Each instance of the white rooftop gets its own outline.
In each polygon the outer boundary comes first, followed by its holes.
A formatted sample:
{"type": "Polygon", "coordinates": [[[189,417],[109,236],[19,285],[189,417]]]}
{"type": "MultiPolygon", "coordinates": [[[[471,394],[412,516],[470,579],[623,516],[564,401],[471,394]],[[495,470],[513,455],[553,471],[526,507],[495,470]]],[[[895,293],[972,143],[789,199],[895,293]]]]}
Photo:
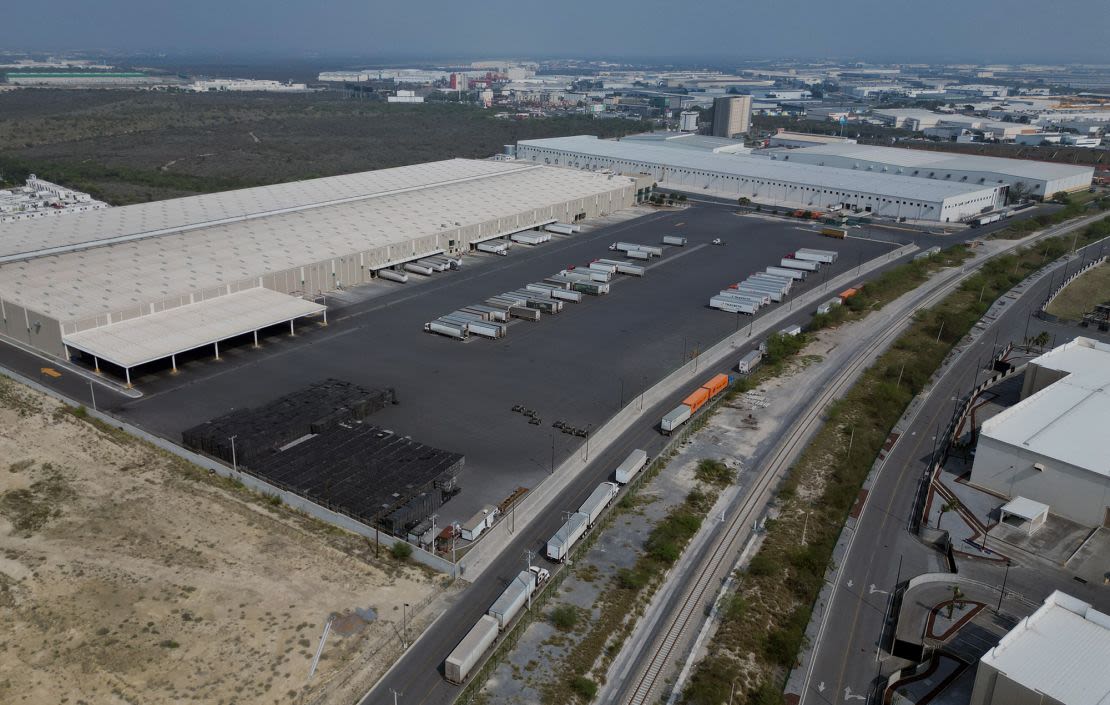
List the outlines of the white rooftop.
{"type": "Polygon", "coordinates": [[[1093,175],[1093,168],[1088,166],[1077,166],[1048,162],[1004,158],[860,144],[824,144],[795,150],[791,155],[826,155],[879,163],[908,168],[989,172],[1030,179],[1049,180],[1074,177],[1082,174],[1093,175]]]}
{"type": "Polygon", "coordinates": [[[104,244],[129,238],[148,237],[247,219],[320,207],[355,200],[373,198],[417,188],[449,184],[519,170],[525,165],[490,161],[455,159],[428,163],[160,201],[74,215],[61,221],[51,219],[22,222],[0,228],[0,259],[36,253],[48,253],[55,248],[92,243],[104,244]]]}
{"type": "MultiPolygon", "coordinates": [[[[645,162],[677,168],[684,168],[742,177],[776,180],[822,188],[859,191],[895,197],[934,202],[976,194],[994,189],[943,181],[919,179],[915,177],[830,168],[797,162],[773,160],[765,157],[708,153],[660,147],[646,142],[604,140],[591,136],[575,136],[519,141],[518,145],[528,146],[621,160],[645,162]]],[[[816,148],[801,148],[798,153],[816,148]]]]}
{"type": "Polygon", "coordinates": [[[1079,336],[1074,340],[1032,360],[1030,364],[1070,373],[1062,378],[984,422],[980,432],[987,436],[1110,478],[1110,455],[1106,454],[1104,442],[1110,417],[1110,345],[1079,336]]]}
{"type": "Polygon", "coordinates": [[[264,288],[258,287],[84,331],[64,336],[65,344],[122,367],[129,368],[257,330],[305,316],[322,313],[326,306],[264,288]]]}
{"type": "Polygon", "coordinates": [[[687,149],[698,151],[714,153],[735,153],[744,154],[752,152],[750,148],[745,147],[744,141],[727,138],[689,133],[659,132],[634,134],[621,138],[626,141],[645,142],[658,146],[687,149]]]}
{"type": "MultiPolygon", "coordinates": [[[[214,194],[227,199],[191,198],[115,208],[100,213],[125,215],[112,222],[115,231],[96,230],[109,222],[77,214],[63,220],[78,224],[84,235],[150,232],[148,228],[173,223],[179,229],[159,236],[148,236],[52,255],[0,264],[0,299],[21,304],[64,323],[102,314],[132,309],[140,305],[319,262],[524,213],[563,201],[590,197],[622,186],[617,177],[510,162],[454,160],[368,173],[362,183],[362,196],[323,207],[310,199],[327,196],[315,182],[301,182],[284,198],[274,192],[214,194]],[[234,211],[260,213],[253,217],[216,220],[234,211]],[[162,206],[156,224],[150,221],[148,206],[162,206]],[[307,205],[298,208],[261,211],[261,206],[274,209],[294,202],[307,205]]],[[[15,236],[28,239],[45,233],[12,225],[15,236]]],[[[65,229],[56,229],[55,240],[64,240],[65,229]]],[[[5,225],[0,240],[8,239],[5,225]]]]}
{"type": "Polygon", "coordinates": [[[1110,616],[1093,609],[1091,605],[1059,591],[1055,591],[1045,600],[1044,604],[1007,634],[998,645],[982,656],[981,663],[992,667],[1014,682],[1064,705],[1110,705],[1110,616]]]}
{"type": "Polygon", "coordinates": [[[1028,498],[1019,496],[1015,498],[1003,506],[1000,511],[1005,514],[1012,514],[1028,521],[1032,521],[1045,514],[1050,510],[1050,506],[1028,498]]]}

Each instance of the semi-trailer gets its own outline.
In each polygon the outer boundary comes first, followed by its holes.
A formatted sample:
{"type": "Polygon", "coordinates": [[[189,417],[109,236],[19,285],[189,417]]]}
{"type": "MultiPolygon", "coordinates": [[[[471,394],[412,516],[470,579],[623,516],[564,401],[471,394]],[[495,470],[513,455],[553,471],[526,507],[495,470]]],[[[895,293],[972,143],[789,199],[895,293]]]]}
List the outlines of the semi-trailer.
{"type": "Polygon", "coordinates": [[[529,598],[535,591],[537,586],[536,575],[528,569],[519,573],[488,610],[487,614],[498,622],[499,630],[504,630],[528,602],[529,598]]]}
{"type": "Polygon", "coordinates": [[[477,243],[474,248],[481,252],[489,253],[504,256],[508,254],[509,242],[502,240],[494,240],[477,243]]]}
{"type": "Polygon", "coordinates": [[[687,238],[679,236],[665,235],[662,239],[663,244],[675,246],[685,246],[687,243],[687,238]]]}
{"type": "Polygon", "coordinates": [[[770,297],[743,292],[739,289],[727,289],[719,292],[716,296],[728,298],[738,299],[745,302],[751,303],[759,307],[770,303],[770,297]]]}
{"type": "Polygon", "coordinates": [[[600,260],[594,260],[588,264],[589,269],[593,270],[606,272],[610,274],[616,273],[618,270],[616,264],[602,261],[600,260]]]}
{"type": "Polygon", "coordinates": [[[551,223],[544,226],[546,231],[566,235],[570,235],[580,231],[581,226],[572,225],[560,223],[551,223]]]}
{"type": "Polygon", "coordinates": [[[587,267],[583,268],[565,269],[558,273],[572,280],[593,281],[602,283],[611,281],[612,277],[612,272],[594,269],[587,267]]]}
{"type": "Polygon", "coordinates": [[[829,227],[821,228],[820,234],[824,236],[839,239],[845,239],[848,233],[847,229],[841,228],[829,227]]]}
{"type": "Polygon", "coordinates": [[[625,255],[631,259],[642,260],[649,260],[651,257],[650,253],[643,250],[635,249],[631,250],[625,251],[625,255]]]}
{"type": "Polygon", "coordinates": [[[626,458],[617,468],[615,472],[615,481],[620,484],[624,485],[629,483],[634,476],[646,465],[648,458],[647,453],[641,449],[635,449],[626,458]]]}
{"type": "Polygon", "coordinates": [[[781,290],[776,288],[756,282],[752,282],[747,280],[738,284],[738,291],[745,293],[764,294],[768,295],[773,302],[780,302],[785,298],[781,290]]]}
{"type": "Polygon", "coordinates": [[[739,360],[737,368],[738,372],[742,374],[750,374],[761,361],[763,354],[758,348],[749,352],[739,360]]]}
{"type": "Polygon", "coordinates": [[[437,320],[425,324],[425,332],[435,333],[461,340],[468,338],[468,333],[466,327],[460,326],[437,320]]]}
{"type": "Polygon", "coordinates": [[[400,283],[407,283],[409,279],[408,274],[406,273],[391,269],[383,269],[376,272],[376,273],[379,278],[400,283]]]}
{"type": "Polygon", "coordinates": [[[687,421],[690,417],[692,412],[688,406],[681,404],[662,418],[661,425],[662,432],[667,435],[687,421]]]}
{"type": "Polygon", "coordinates": [[[804,281],[807,275],[805,271],[801,270],[773,266],[769,266],[764,270],[768,273],[780,276],[790,277],[798,281],[804,281]]]}
{"type": "Polygon", "coordinates": [[[582,514],[588,516],[588,525],[592,527],[606,507],[610,504],[619,491],[619,485],[612,482],[605,482],[600,484],[581,506],[578,511],[582,514]]]}
{"type": "Polygon", "coordinates": [[[495,641],[499,632],[499,624],[497,619],[488,615],[482,615],[474,626],[450,654],[445,661],[444,673],[447,680],[455,684],[463,684],[470,676],[474,668],[480,661],[483,655],[495,641]]]}
{"type": "Polygon", "coordinates": [[[507,331],[506,324],[489,321],[479,321],[468,324],[467,329],[470,334],[476,335],[492,339],[498,339],[504,337],[507,331]]]}
{"type": "Polygon", "coordinates": [[[416,263],[430,268],[436,272],[440,272],[447,271],[450,267],[449,263],[445,260],[432,257],[416,260],[416,263]]]}
{"type": "Polygon", "coordinates": [[[604,295],[609,293],[609,284],[605,283],[580,281],[572,283],[572,289],[580,292],[594,296],[604,295]]]}
{"type": "Polygon", "coordinates": [[[792,324],[780,330],[779,332],[781,335],[792,336],[797,336],[801,334],[802,330],[800,326],[796,324],[792,324]]]}
{"type": "Polygon", "coordinates": [[[971,221],[971,227],[978,227],[1002,220],[1002,213],[994,213],[982,216],[976,218],[971,221]]]}
{"type": "Polygon", "coordinates": [[[564,524],[548,541],[546,547],[546,554],[549,559],[559,562],[565,560],[573,546],[587,530],[589,522],[587,515],[575,511],[564,524]]]}
{"type": "Polygon", "coordinates": [[[427,276],[432,275],[434,271],[432,267],[418,262],[408,262],[403,265],[403,267],[406,271],[427,276]]]}
{"type": "Polygon", "coordinates": [[[624,252],[627,256],[630,252],[641,251],[646,253],[651,257],[661,257],[663,253],[662,248],[654,246],[623,242],[617,242],[610,245],[610,250],[624,252]]]}
{"type": "Polygon", "coordinates": [[[828,314],[834,306],[839,306],[843,302],[838,298],[834,298],[824,302],[817,307],[816,312],[818,314],[828,314]]]}
{"type": "Polygon", "coordinates": [[[807,271],[812,272],[818,271],[820,263],[813,261],[804,260],[786,257],[781,259],[780,266],[787,268],[807,271]]]}
{"type": "Polygon", "coordinates": [[[570,291],[555,284],[540,282],[525,285],[527,290],[555,299],[577,303],[582,300],[582,293],[575,291],[570,291]]]}
{"type": "Polygon", "coordinates": [[[754,315],[758,309],[757,305],[753,303],[740,300],[732,297],[718,296],[713,296],[709,302],[709,307],[729,313],[739,313],[747,315],[754,315]]]}
{"type": "Polygon", "coordinates": [[[615,266],[618,273],[634,276],[643,276],[645,272],[645,268],[643,266],[624,261],[605,259],[600,259],[596,262],[615,266]]]}
{"type": "Polygon", "coordinates": [[[755,292],[751,290],[741,290],[741,284],[734,284],[728,289],[721,292],[721,295],[731,293],[754,299],[761,305],[768,305],[772,302],[770,295],[762,292],[755,292]]]}
{"type": "Polygon", "coordinates": [[[544,232],[538,232],[530,231],[510,235],[510,239],[514,242],[534,246],[550,241],[550,235],[544,232]]]}
{"type": "Polygon", "coordinates": [[[801,248],[795,252],[795,258],[802,259],[807,259],[818,262],[828,264],[834,263],[838,258],[839,254],[835,251],[824,250],[811,248],[801,248]]]}
{"type": "Polygon", "coordinates": [[[793,278],[781,277],[760,272],[750,276],[749,280],[757,282],[765,282],[775,286],[779,286],[784,294],[788,294],[792,288],[793,278]]]}
{"type": "Polygon", "coordinates": [[[541,311],[523,306],[514,305],[509,308],[508,312],[511,317],[532,322],[541,320],[541,311]]]}

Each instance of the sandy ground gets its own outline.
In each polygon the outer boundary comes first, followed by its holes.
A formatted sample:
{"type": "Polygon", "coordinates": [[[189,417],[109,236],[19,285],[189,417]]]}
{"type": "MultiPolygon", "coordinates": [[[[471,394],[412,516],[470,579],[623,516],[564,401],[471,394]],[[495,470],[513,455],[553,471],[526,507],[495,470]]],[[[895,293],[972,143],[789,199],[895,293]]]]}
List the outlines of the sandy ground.
{"type": "Polygon", "coordinates": [[[113,430],[96,428],[49,399],[0,377],[0,702],[7,703],[351,703],[363,694],[400,653],[403,604],[418,608],[408,630],[412,639],[457,592],[443,587],[443,577],[374,554],[373,544],[307,518],[113,430]],[[309,681],[309,668],[326,621],[335,617],[317,672],[309,681]]]}

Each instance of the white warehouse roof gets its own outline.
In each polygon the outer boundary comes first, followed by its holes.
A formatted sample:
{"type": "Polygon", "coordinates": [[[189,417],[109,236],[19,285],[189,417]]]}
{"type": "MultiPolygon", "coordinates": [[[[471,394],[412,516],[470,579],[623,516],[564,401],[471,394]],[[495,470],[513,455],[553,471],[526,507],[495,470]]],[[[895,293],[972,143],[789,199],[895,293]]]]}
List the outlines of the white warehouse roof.
{"type": "Polygon", "coordinates": [[[1069,373],[1062,378],[984,422],[981,429],[983,435],[1046,457],[1050,457],[1103,476],[1110,477],[1110,461],[1103,442],[1110,417],[1110,345],[1080,337],[1032,360],[1030,364],[1069,373]]]}
{"type": "Polygon", "coordinates": [[[168,298],[228,285],[334,258],[343,258],[376,248],[407,245],[414,240],[505,219],[507,223],[559,202],[598,197],[631,184],[625,178],[508,162],[451,160],[408,167],[119,208],[6,227],[0,237],[7,251],[26,251],[41,239],[53,244],[104,243],[106,239],[118,239],[107,246],[81,245],[78,251],[0,263],[0,301],[18,303],[63,323],[147,305],[168,298]]]}
{"type": "Polygon", "coordinates": [[[502,162],[454,159],[449,160],[174,199],[102,210],[59,219],[34,220],[0,229],[0,261],[44,254],[77,245],[106,244],[292,212],[400,193],[410,190],[452,184],[520,170],[525,165],[502,162]]]}
{"type": "Polygon", "coordinates": [[[982,656],[980,668],[987,666],[1027,689],[1064,705],[1110,705],[1110,616],[1095,610],[1090,604],[1055,590],[1033,614],[1023,620],[992,649],[982,656]]]}
{"type": "Polygon", "coordinates": [[[788,155],[793,159],[827,156],[879,163],[896,168],[988,172],[1011,177],[1045,181],[1072,178],[1085,175],[1089,178],[1093,175],[1093,168],[1048,162],[1004,158],[859,144],[825,144],[791,151],[788,155]]]}
{"type": "MultiPolygon", "coordinates": [[[[993,187],[921,179],[905,176],[830,168],[797,162],[774,160],[763,157],[707,153],[654,146],[645,142],[603,140],[590,136],[576,136],[520,141],[519,146],[560,151],[634,162],[646,162],[676,169],[689,169],[750,178],[775,180],[820,188],[849,190],[938,203],[946,199],[963,197],[989,190],[993,187]]],[[[789,153],[810,151],[804,148],[789,153]]]]}

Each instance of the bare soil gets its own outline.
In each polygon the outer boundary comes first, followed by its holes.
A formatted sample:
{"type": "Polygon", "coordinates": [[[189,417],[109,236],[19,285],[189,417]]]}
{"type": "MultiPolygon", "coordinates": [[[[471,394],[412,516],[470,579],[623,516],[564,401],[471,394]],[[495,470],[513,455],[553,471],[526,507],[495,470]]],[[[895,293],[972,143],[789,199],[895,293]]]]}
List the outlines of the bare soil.
{"type": "Polygon", "coordinates": [[[415,566],[375,558],[373,545],[278,505],[109,427],[92,423],[53,400],[0,377],[0,703],[164,703],[188,701],[209,703],[354,702],[399,655],[403,604],[419,608],[408,629],[414,638],[454,591],[443,589],[443,578],[415,566]],[[326,621],[336,618],[314,678],[307,676],[326,621]]]}

